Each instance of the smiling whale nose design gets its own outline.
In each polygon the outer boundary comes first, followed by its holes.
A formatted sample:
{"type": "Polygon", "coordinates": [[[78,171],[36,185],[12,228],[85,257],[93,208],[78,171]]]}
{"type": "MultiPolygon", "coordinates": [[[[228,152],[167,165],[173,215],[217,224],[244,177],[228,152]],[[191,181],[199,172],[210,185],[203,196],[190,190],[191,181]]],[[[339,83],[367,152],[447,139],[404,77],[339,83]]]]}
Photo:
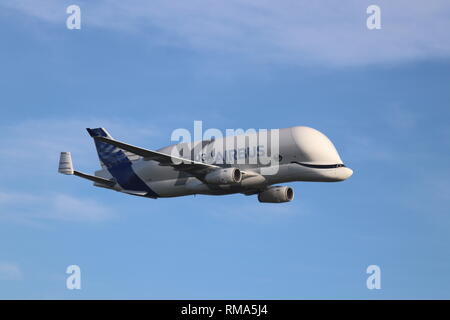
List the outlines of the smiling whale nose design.
{"type": "Polygon", "coordinates": [[[349,178],[353,175],[353,170],[345,166],[334,145],[328,137],[318,130],[309,127],[300,126],[289,128],[293,142],[293,149],[296,150],[295,160],[291,162],[297,164],[291,167],[293,174],[301,181],[321,181],[328,182],[343,181],[349,178]]]}
{"type": "Polygon", "coordinates": [[[339,181],[343,181],[347,179],[353,175],[353,170],[347,167],[341,167],[336,169],[336,179],[339,181]]]}

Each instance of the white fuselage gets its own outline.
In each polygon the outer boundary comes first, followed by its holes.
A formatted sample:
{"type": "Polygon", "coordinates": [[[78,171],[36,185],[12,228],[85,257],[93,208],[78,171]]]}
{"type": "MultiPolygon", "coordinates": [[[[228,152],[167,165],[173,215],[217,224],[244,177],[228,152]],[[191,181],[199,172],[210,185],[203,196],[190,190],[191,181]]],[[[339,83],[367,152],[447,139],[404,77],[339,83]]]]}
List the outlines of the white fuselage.
{"type": "MultiPolygon", "coordinates": [[[[141,180],[159,197],[173,197],[196,194],[204,194],[217,195],[235,193],[253,194],[271,185],[276,184],[297,181],[307,181],[328,182],[343,181],[352,175],[352,170],[344,166],[342,161],[332,142],[323,133],[308,127],[293,127],[291,128],[279,129],[279,147],[274,150],[273,141],[258,141],[248,134],[243,145],[239,145],[239,136],[231,136],[221,139],[198,142],[205,146],[196,148],[189,144],[185,143],[168,146],[157,151],[164,153],[181,155],[179,150],[183,150],[182,157],[223,167],[233,167],[245,172],[244,179],[239,184],[231,185],[211,185],[186,172],[177,170],[171,166],[164,166],[157,162],[140,157],[136,157],[132,162],[132,169],[141,180]],[[230,164],[229,159],[235,162],[230,164]],[[189,150],[188,155],[184,150],[189,150]]],[[[96,176],[108,179],[114,178],[107,168],[96,172],[96,176]]],[[[115,185],[114,190],[128,192],[119,185],[115,185]]]]}

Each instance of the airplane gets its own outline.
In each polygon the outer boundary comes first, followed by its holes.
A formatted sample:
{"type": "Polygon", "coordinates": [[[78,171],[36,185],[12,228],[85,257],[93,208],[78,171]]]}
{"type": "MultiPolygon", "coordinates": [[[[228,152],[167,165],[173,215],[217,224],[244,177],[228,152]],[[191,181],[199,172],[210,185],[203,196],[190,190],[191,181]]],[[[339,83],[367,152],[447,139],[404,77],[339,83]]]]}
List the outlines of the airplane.
{"type": "Polygon", "coordinates": [[[92,181],[94,186],[113,190],[131,195],[156,199],[200,194],[205,195],[223,195],[232,194],[257,195],[259,202],[268,203],[280,203],[289,202],[294,199],[294,190],[290,187],[277,184],[299,181],[322,182],[335,182],[347,180],[354,172],[345,166],[332,142],[321,131],[305,126],[296,126],[288,128],[268,130],[269,134],[276,131],[278,139],[278,153],[272,141],[261,139],[252,139],[251,134],[230,136],[191,143],[185,142],[168,146],[155,151],[142,148],[116,140],[104,128],[86,129],[94,140],[102,169],[92,175],[74,170],[70,152],[61,152],[58,172],[62,174],[73,175],[92,181]],[[245,147],[226,149],[226,145],[236,146],[236,140],[244,138],[245,147]],[[263,158],[276,161],[258,161],[263,158]]]}

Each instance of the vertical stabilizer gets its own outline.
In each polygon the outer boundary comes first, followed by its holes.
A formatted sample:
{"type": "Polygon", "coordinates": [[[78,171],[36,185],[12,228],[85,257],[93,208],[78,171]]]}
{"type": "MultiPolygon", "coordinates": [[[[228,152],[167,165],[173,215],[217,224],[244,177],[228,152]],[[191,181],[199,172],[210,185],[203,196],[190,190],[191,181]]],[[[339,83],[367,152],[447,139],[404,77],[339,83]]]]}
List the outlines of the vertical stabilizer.
{"type": "MultiPolygon", "coordinates": [[[[95,139],[95,143],[97,151],[101,164],[104,169],[109,169],[113,167],[121,165],[130,163],[130,159],[124,151],[110,144],[96,140],[95,139]]],[[[87,128],[87,130],[91,137],[95,137],[99,136],[107,138],[113,140],[112,136],[103,128],[97,128],[93,129],[87,128]]]]}

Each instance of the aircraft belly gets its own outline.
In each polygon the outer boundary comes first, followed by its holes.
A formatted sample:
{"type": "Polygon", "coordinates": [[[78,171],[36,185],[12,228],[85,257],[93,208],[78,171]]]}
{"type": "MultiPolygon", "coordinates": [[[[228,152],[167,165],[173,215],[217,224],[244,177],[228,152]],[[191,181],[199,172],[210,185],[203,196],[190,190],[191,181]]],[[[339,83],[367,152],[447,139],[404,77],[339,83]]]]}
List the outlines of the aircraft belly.
{"type": "Polygon", "coordinates": [[[264,175],[264,172],[261,172],[269,185],[271,184],[278,183],[288,182],[293,181],[295,180],[290,173],[289,169],[289,165],[283,164],[284,165],[279,165],[278,170],[275,174],[268,174],[264,175]]]}
{"type": "Polygon", "coordinates": [[[171,179],[167,180],[151,181],[146,183],[157,193],[159,197],[174,197],[187,195],[191,195],[197,193],[197,192],[186,187],[186,183],[180,183],[179,179],[171,179]]]}

